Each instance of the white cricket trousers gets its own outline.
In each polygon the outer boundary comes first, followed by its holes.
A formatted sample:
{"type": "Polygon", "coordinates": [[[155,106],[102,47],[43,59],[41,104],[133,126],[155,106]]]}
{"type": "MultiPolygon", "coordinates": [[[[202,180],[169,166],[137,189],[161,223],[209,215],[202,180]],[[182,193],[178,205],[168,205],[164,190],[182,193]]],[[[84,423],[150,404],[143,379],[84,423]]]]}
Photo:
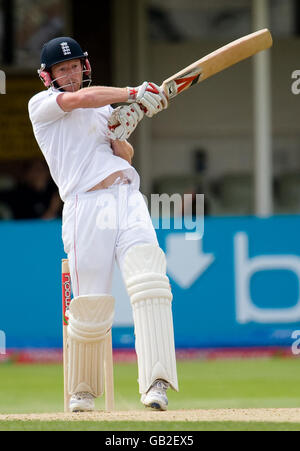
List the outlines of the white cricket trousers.
{"type": "Polygon", "coordinates": [[[80,194],[70,198],[64,203],[62,236],[65,250],[68,256],[74,297],[85,295],[111,293],[112,278],[115,260],[122,271],[122,262],[127,251],[133,246],[143,244],[153,244],[158,245],[156,234],[144,199],[140,191],[128,184],[118,184],[105,189],[80,194]]]}

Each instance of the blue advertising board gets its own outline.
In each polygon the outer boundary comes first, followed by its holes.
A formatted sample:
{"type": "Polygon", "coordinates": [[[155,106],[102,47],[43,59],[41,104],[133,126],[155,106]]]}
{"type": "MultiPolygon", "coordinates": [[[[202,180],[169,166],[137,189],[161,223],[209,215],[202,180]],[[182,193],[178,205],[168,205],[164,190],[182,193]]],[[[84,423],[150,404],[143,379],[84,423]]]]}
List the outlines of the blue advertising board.
{"type": "Polygon", "coordinates": [[[167,255],[169,271],[174,297],[174,308],[176,323],[177,345],[206,347],[290,345],[293,331],[300,328],[300,242],[298,238],[300,222],[300,217],[275,217],[268,219],[260,219],[254,218],[207,218],[205,222],[205,233],[202,241],[186,241],[183,233],[159,233],[160,242],[167,255]]]}
{"type": "MultiPolygon", "coordinates": [[[[173,293],[173,308],[176,348],[292,346],[295,331],[300,330],[300,241],[298,237],[300,228],[300,216],[283,216],[264,219],[252,217],[220,218],[206,218],[204,235],[202,241],[179,230],[157,230],[159,242],[167,257],[169,275],[173,293]]],[[[5,334],[7,348],[60,348],[62,343],[61,287],[60,260],[65,256],[61,240],[61,221],[0,222],[0,278],[1,282],[0,331],[5,334]]],[[[113,332],[113,343],[115,348],[134,347],[134,337],[131,307],[120,273],[116,270],[112,292],[116,298],[116,313],[113,332]]]]}

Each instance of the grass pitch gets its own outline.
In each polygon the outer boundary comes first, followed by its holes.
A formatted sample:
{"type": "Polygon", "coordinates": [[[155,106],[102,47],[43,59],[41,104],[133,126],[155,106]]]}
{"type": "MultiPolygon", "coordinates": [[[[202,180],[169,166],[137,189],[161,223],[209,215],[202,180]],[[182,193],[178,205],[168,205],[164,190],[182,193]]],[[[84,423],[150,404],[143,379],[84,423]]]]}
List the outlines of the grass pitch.
{"type": "MultiPolygon", "coordinates": [[[[178,362],[178,373],[180,388],[180,393],[169,391],[170,410],[213,409],[285,408],[300,408],[300,358],[274,358],[272,359],[200,361],[178,362]]],[[[18,414],[63,412],[63,374],[61,365],[18,365],[6,363],[0,365],[0,414],[18,414]]],[[[300,430],[300,417],[299,423],[241,422],[236,421],[200,422],[167,422],[120,421],[105,422],[81,421],[71,422],[53,421],[49,422],[33,421],[0,421],[0,431],[7,430],[126,430],[157,430],[171,431],[189,430],[300,430]]],[[[133,363],[117,363],[115,367],[115,388],[116,410],[127,411],[141,411],[141,420],[145,411],[139,400],[137,380],[137,365],[133,363]]],[[[97,400],[97,410],[104,410],[103,400],[97,400]]]]}
{"type": "Polygon", "coordinates": [[[67,431],[104,431],[108,432],[123,431],[133,432],[142,431],[151,431],[155,432],[162,431],[166,432],[193,431],[199,432],[210,431],[226,432],[229,431],[241,431],[245,432],[256,431],[278,431],[283,432],[300,431],[300,424],[296,423],[283,423],[239,422],[196,422],[198,423],[178,422],[164,424],[157,422],[147,423],[145,426],[145,422],[109,422],[111,423],[93,421],[89,422],[70,422],[50,421],[52,422],[30,421],[26,422],[22,421],[10,421],[6,422],[0,422],[0,432],[5,431],[9,431],[13,432],[18,431],[50,431],[54,432],[67,431]]]}

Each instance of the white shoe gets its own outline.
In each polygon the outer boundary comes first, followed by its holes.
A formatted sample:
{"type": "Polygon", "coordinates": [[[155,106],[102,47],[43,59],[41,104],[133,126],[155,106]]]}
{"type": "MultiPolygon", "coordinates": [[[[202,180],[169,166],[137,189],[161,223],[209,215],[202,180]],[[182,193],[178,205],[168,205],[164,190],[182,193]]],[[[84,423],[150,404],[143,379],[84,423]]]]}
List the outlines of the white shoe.
{"type": "Polygon", "coordinates": [[[153,409],[162,411],[166,411],[168,407],[168,400],[166,392],[169,387],[169,383],[163,380],[157,379],[151,387],[146,394],[142,394],[141,401],[146,407],[149,407],[153,409]]]}
{"type": "Polygon", "coordinates": [[[93,395],[87,392],[80,392],[73,394],[70,400],[70,403],[69,407],[71,412],[84,412],[93,411],[95,408],[95,403],[93,395]]]}

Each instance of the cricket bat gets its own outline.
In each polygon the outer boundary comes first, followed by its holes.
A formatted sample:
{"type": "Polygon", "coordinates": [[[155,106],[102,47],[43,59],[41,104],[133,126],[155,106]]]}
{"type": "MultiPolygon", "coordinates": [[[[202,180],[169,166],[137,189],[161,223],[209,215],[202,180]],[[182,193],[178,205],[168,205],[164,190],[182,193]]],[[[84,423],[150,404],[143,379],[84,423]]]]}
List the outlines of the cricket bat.
{"type": "Polygon", "coordinates": [[[167,97],[171,99],[192,86],[201,82],[226,69],[258,53],[271,47],[273,43],[271,33],[267,28],[248,35],[247,35],[224,46],[202,58],[162,82],[162,87],[167,97]]]}
{"type": "MultiPolygon", "coordinates": [[[[269,29],[263,29],[245,36],[230,43],[207,55],[163,81],[161,87],[164,91],[168,99],[172,99],[182,92],[224,70],[258,53],[271,47],[273,43],[273,40],[269,29]]],[[[120,125],[119,123],[109,123],[109,129],[112,131],[120,125]]],[[[139,104],[139,105],[145,112],[145,108],[139,104]]]]}

